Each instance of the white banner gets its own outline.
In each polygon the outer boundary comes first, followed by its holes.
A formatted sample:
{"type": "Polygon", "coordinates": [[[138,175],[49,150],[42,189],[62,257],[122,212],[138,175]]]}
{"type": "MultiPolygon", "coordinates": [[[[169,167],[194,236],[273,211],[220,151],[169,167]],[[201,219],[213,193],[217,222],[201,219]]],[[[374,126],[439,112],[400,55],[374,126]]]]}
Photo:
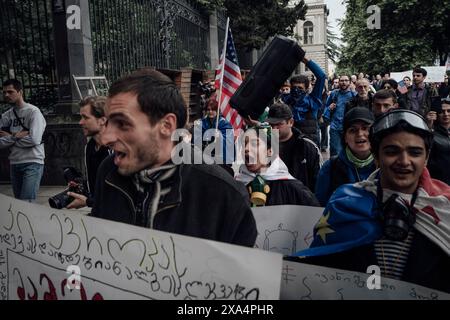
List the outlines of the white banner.
{"type": "Polygon", "coordinates": [[[425,67],[423,68],[427,70],[427,76],[425,80],[425,82],[436,82],[441,83],[439,82],[444,82],[444,80],[446,72],[446,66],[431,66],[429,67],[425,67]]]}
{"type": "Polygon", "coordinates": [[[390,77],[398,82],[399,82],[403,80],[405,76],[408,76],[412,81],[412,70],[408,70],[410,71],[398,72],[391,72],[390,77]]]}
{"type": "Polygon", "coordinates": [[[370,275],[369,283],[373,285],[373,279],[374,275],[323,267],[288,261],[283,261],[282,282],[280,299],[293,300],[387,300],[391,299],[402,300],[450,300],[449,294],[410,283],[381,277],[380,280],[380,289],[370,289],[367,285],[367,281],[370,275]]]}
{"type": "Polygon", "coordinates": [[[0,300],[13,299],[207,299],[278,299],[280,291],[280,272],[282,264],[282,256],[275,253],[173,234],[89,217],[65,210],[60,211],[14,199],[0,194],[0,300]],[[71,273],[66,272],[71,265],[71,273]]]}
{"type": "Polygon", "coordinates": [[[266,250],[279,253],[290,256],[301,250],[308,248],[313,240],[313,230],[314,226],[319,220],[322,215],[324,208],[319,207],[285,205],[281,206],[276,206],[258,207],[252,208],[257,225],[258,235],[256,242],[256,247],[266,250]]]}
{"type": "MultiPolygon", "coordinates": [[[[446,73],[446,67],[444,66],[430,66],[426,67],[421,67],[423,68],[427,71],[427,75],[425,79],[425,82],[429,83],[436,82],[441,83],[439,82],[444,82],[444,78],[446,73]]],[[[398,82],[402,80],[405,76],[409,76],[413,81],[413,72],[414,71],[410,70],[409,71],[399,72],[392,72],[390,77],[398,82]]]]}

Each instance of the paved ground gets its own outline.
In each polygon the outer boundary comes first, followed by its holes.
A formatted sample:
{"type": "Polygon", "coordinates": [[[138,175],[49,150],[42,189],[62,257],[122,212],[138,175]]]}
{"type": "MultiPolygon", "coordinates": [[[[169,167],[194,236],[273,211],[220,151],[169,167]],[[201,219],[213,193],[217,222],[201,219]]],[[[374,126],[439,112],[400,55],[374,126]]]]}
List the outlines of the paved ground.
{"type": "MultiPolygon", "coordinates": [[[[65,186],[41,186],[38,195],[36,203],[49,207],[48,200],[48,198],[57,194],[61,192],[65,189],[65,186]]],[[[0,187],[0,193],[13,197],[13,193],[12,188],[10,184],[1,184],[0,187]]],[[[91,209],[87,208],[81,208],[83,209],[78,209],[84,213],[89,213],[91,209]]]]}
{"type": "MultiPolygon", "coordinates": [[[[65,189],[65,186],[41,186],[39,192],[38,197],[36,202],[42,205],[49,206],[48,202],[48,198],[57,194],[61,192],[65,189]]],[[[10,184],[0,184],[0,193],[5,194],[12,197],[13,195],[12,188],[10,184]]],[[[329,153],[327,152],[322,152],[322,156],[324,161],[325,161],[330,158],[329,157],[329,153]]],[[[87,208],[82,208],[84,209],[80,209],[81,211],[88,212],[91,210],[87,208]]]]}

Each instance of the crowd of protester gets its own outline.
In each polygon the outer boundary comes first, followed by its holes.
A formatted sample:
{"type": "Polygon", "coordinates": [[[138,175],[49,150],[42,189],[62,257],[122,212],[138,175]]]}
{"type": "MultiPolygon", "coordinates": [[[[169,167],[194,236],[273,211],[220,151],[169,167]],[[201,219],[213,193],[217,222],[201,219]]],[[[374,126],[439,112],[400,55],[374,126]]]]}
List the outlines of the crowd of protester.
{"type": "MultiPolygon", "coordinates": [[[[220,154],[221,164],[177,164],[172,161],[173,133],[187,125],[187,112],[179,90],[169,78],[154,70],[140,70],[118,80],[110,87],[108,97],[87,97],[80,104],[80,125],[88,141],[85,154],[88,194],[69,193],[73,200],[67,208],[92,207],[91,216],[192,236],[247,246],[254,246],[257,233],[251,206],[296,205],[325,207],[324,216],[315,226],[313,247],[297,255],[306,258],[300,261],[364,272],[369,264],[382,264],[382,275],[405,280],[449,292],[450,244],[450,105],[448,78],[441,84],[426,84],[427,71],[420,67],[413,68],[412,78],[405,77],[400,85],[385,72],[371,77],[365,74],[337,76],[329,79],[315,62],[305,58],[303,62],[313,74],[313,78],[305,74],[292,76],[282,87],[279,94],[258,120],[245,119],[247,132],[243,143],[244,162],[235,168],[235,140],[226,132],[234,127],[221,115],[216,94],[209,96],[204,105],[204,117],[195,123],[200,131],[191,130],[191,139],[187,139],[192,155],[201,152],[217,140],[223,143],[216,151],[220,154]],[[278,147],[274,149],[273,131],[278,133],[278,147]],[[206,131],[217,128],[216,135],[205,137],[206,131]],[[329,159],[323,163],[323,158],[329,151],[329,159]]],[[[11,176],[15,197],[34,202],[42,174],[44,157],[41,141],[46,122],[37,108],[24,102],[22,85],[13,79],[3,83],[3,91],[7,101],[14,106],[1,117],[0,148],[11,150],[11,176]]]]}

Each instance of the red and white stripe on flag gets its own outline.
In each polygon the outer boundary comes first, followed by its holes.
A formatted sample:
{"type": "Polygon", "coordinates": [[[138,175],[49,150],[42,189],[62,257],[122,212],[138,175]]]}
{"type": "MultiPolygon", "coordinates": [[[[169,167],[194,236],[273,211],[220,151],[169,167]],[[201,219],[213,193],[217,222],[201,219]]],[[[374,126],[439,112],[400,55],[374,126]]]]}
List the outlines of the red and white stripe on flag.
{"type": "MultiPolygon", "coordinates": [[[[219,103],[221,113],[231,124],[235,130],[242,128],[243,120],[236,110],[231,107],[229,103],[230,100],[233,95],[242,82],[241,74],[237,59],[237,55],[230,30],[228,32],[228,37],[226,47],[226,53],[225,64],[223,67],[224,60],[222,55],[219,64],[216,69],[215,85],[218,91],[220,88],[220,80],[223,79],[221,100],[219,103]],[[224,71],[223,78],[222,75],[222,66],[224,71]]],[[[219,93],[216,98],[219,99],[219,93]]]]}

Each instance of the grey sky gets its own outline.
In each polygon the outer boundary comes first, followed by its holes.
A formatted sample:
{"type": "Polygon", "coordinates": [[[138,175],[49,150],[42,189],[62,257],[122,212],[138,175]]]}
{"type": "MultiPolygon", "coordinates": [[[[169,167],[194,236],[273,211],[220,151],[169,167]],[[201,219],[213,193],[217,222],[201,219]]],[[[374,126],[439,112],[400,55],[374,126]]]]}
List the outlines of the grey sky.
{"type": "Polygon", "coordinates": [[[333,28],[332,31],[341,38],[341,32],[339,29],[337,19],[341,19],[344,17],[346,10],[345,6],[342,4],[342,0],[324,0],[324,1],[328,8],[330,12],[330,15],[328,16],[328,20],[330,24],[333,28]]]}

